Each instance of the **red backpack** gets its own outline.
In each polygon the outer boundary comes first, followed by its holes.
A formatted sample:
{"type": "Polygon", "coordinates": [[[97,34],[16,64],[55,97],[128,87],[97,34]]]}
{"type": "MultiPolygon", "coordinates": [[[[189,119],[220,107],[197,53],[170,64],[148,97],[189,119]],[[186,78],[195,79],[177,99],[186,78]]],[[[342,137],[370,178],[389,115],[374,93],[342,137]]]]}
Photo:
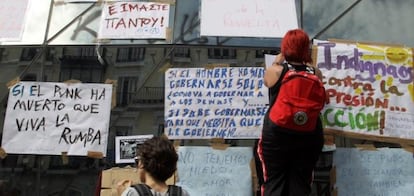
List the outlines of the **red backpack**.
{"type": "Polygon", "coordinates": [[[324,85],[315,74],[315,68],[304,65],[295,67],[289,64],[284,64],[284,71],[287,65],[287,71],[282,72],[282,79],[280,88],[277,96],[269,112],[269,117],[272,122],[278,126],[284,128],[298,132],[311,132],[315,130],[319,115],[325,104],[326,95],[324,85]]]}

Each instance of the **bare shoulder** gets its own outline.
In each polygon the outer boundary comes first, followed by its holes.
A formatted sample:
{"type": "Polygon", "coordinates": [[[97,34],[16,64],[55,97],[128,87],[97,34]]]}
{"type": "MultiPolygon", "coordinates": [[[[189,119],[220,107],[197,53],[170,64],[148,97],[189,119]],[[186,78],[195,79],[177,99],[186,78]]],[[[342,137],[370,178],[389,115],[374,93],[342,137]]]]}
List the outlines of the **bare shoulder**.
{"type": "Polygon", "coordinates": [[[271,64],[273,65],[267,68],[270,70],[272,70],[281,72],[283,69],[283,65],[274,63],[275,64],[271,64]]]}
{"type": "Polygon", "coordinates": [[[267,87],[271,87],[276,84],[283,70],[283,66],[278,64],[274,64],[271,66],[267,67],[265,72],[264,79],[264,83],[266,86],[267,87]]]}

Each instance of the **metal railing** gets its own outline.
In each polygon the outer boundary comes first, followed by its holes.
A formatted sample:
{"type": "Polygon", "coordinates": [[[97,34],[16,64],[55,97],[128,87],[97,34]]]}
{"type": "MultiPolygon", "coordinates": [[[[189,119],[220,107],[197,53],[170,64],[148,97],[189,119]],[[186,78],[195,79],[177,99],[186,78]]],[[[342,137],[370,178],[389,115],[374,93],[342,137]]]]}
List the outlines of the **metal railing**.
{"type": "Polygon", "coordinates": [[[151,103],[155,104],[159,104],[164,103],[164,87],[143,87],[143,88],[136,92],[118,92],[117,95],[117,106],[125,106],[131,104],[140,103],[151,104],[151,103]]]}
{"type": "Polygon", "coordinates": [[[133,100],[134,103],[163,103],[164,101],[164,87],[143,87],[143,88],[139,90],[133,100]]]}

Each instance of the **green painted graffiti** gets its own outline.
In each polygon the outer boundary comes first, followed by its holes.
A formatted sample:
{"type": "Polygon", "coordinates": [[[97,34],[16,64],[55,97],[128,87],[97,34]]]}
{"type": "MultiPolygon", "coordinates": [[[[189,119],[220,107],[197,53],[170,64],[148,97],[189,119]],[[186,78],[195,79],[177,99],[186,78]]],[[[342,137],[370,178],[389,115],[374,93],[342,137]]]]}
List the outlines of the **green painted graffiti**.
{"type": "Polygon", "coordinates": [[[372,113],[365,113],[362,109],[356,113],[352,111],[347,112],[341,109],[327,108],[322,115],[323,119],[324,125],[331,127],[344,127],[348,126],[352,129],[371,131],[379,130],[380,126],[380,111],[375,111],[372,113]]]}

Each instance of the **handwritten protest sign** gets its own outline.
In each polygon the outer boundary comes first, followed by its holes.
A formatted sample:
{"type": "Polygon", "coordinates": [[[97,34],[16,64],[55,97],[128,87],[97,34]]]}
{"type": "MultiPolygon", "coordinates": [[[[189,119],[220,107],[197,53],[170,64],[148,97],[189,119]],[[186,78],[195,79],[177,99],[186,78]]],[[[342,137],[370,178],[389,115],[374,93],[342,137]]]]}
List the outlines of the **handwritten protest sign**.
{"type": "Polygon", "coordinates": [[[252,187],[252,177],[250,165],[250,162],[252,158],[252,148],[248,147],[230,147],[225,150],[216,150],[210,147],[190,147],[180,146],[178,150],[179,155],[179,159],[177,167],[178,171],[178,180],[177,184],[181,186],[188,191],[191,196],[231,195],[244,196],[250,196],[253,194],[252,187]]]}
{"type": "Polygon", "coordinates": [[[324,83],[329,101],[323,112],[323,120],[327,128],[365,134],[402,138],[414,139],[414,121],[413,54],[411,48],[344,43],[321,42],[317,44],[317,57],[316,61],[317,65],[324,75],[324,83]]]}
{"type": "MultiPolygon", "coordinates": [[[[99,0],[64,0],[65,3],[84,3],[87,2],[85,3],[92,2],[96,2],[99,0]]],[[[113,0],[107,0],[108,2],[111,1],[115,1],[113,0]]]]}
{"type": "Polygon", "coordinates": [[[26,15],[29,6],[29,0],[1,0],[0,3],[0,40],[13,41],[20,40],[23,33],[24,27],[24,23],[26,15]]]}
{"type": "Polygon", "coordinates": [[[387,196],[399,196],[412,195],[414,192],[414,161],[413,154],[401,149],[381,148],[376,151],[364,151],[354,148],[338,148],[334,153],[334,157],[333,162],[336,167],[336,184],[335,186],[338,191],[338,195],[353,195],[376,196],[382,195],[387,196]]]}
{"type": "Polygon", "coordinates": [[[258,138],[263,124],[263,118],[268,106],[268,90],[264,85],[263,81],[264,67],[223,67],[221,68],[208,69],[200,68],[179,68],[167,69],[165,77],[165,134],[170,138],[194,138],[198,139],[207,138],[258,138]]]}
{"type": "Polygon", "coordinates": [[[96,2],[99,0],[65,0],[62,2],[69,3],[85,3],[92,2],[96,2]]]}
{"type": "Polygon", "coordinates": [[[105,156],[106,154],[112,91],[112,85],[108,84],[87,84],[77,83],[73,84],[40,82],[20,82],[10,88],[4,125],[2,142],[2,146],[8,153],[61,155],[63,151],[70,155],[87,155],[87,151],[100,152],[105,156]]]}
{"type": "Polygon", "coordinates": [[[288,30],[298,28],[296,9],[294,0],[228,0],[224,1],[220,0],[202,0],[201,5],[200,34],[204,36],[219,36],[242,37],[258,37],[281,38],[288,30]]]}
{"type": "Polygon", "coordinates": [[[98,2],[102,1],[109,2],[130,2],[135,0],[63,0],[63,2],[68,3],[83,3],[98,2]]]}
{"type": "Polygon", "coordinates": [[[169,25],[169,19],[170,5],[162,3],[138,2],[116,2],[114,3],[106,3],[103,7],[98,37],[101,39],[166,39],[167,34],[166,32],[169,25]]]}

